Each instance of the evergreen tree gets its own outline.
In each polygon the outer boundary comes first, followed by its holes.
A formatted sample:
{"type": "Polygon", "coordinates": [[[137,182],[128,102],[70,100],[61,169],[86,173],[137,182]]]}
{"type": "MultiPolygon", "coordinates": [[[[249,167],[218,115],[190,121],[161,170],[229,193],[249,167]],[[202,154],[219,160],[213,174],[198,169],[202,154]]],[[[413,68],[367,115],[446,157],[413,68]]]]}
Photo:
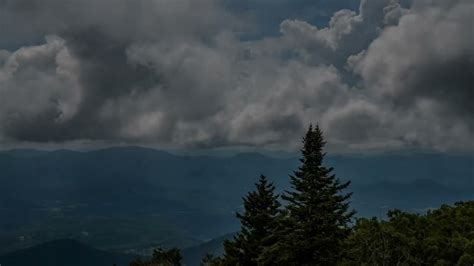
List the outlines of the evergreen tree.
{"type": "Polygon", "coordinates": [[[168,250],[164,250],[160,248],[154,250],[153,255],[153,259],[158,262],[163,262],[165,266],[166,265],[179,266],[181,265],[182,256],[179,248],[173,248],[168,250]]]}
{"type": "Polygon", "coordinates": [[[275,188],[273,184],[268,182],[266,177],[261,175],[259,181],[255,185],[257,190],[247,194],[243,199],[245,212],[242,214],[236,213],[241,222],[241,232],[236,235],[232,241],[224,241],[225,254],[221,262],[224,265],[257,265],[258,258],[264,247],[272,245],[276,239],[276,232],[280,203],[277,201],[279,196],[274,193],[275,188]]]}
{"type": "Polygon", "coordinates": [[[286,213],[280,221],[280,239],[275,245],[266,249],[262,256],[266,264],[305,265],[334,265],[339,263],[343,242],[349,233],[348,224],[355,212],[349,210],[348,200],[352,193],[344,194],[343,190],[347,188],[350,182],[343,183],[331,173],[334,168],[328,168],[322,165],[325,154],[323,150],[325,143],[322,132],[317,125],[314,129],[311,125],[303,140],[302,156],[300,160],[302,164],[296,172],[290,178],[292,190],[285,193],[282,197],[287,202],[286,213]]]}
{"type": "Polygon", "coordinates": [[[209,253],[207,253],[203,258],[200,264],[200,266],[219,266],[223,264],[222,258],[221,257],[217,257],[209,253]]]}
{"type": "Polygon", "coordinates": [[[148,260],[149,261],[144,261],[139,257],[130,263],[130,266],[180,266],[181,264],[182,257],[179,249],[178,248],[174,248],[167,250],[163,250],[162,248],[158,248],[153,251],[152,259],[148,260]]]}

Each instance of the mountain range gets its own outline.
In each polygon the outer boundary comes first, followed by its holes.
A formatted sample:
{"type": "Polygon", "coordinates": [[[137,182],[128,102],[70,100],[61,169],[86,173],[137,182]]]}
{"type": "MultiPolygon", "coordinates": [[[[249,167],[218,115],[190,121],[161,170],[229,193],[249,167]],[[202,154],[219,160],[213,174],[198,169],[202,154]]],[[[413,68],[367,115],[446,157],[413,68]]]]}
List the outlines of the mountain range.
{"type": "MultiPolygon", "coordinates": [[[[0,265],[15,266],[87,266],[105,266],[109,265],[122,266],[128,266],[131,261],[136,257],[135,255],[115,252],[110,252],[97,249],[75,240],[69,239],[59,239],[43,243],[27,248],[11,252],[0,256],[0,265]]],[[[220,255],[223,251],[222,243],[226,239],[232,238],[233,234],[229,234],[181,251],[183,257],[182,261],[184,265],[198,265],[199,263],[206,254],[211,254],[220,255]]]]}
{"type": "Polygon", "coordinates": [[[29,248],[19,250],[0,256],[0,265],[13,266],[28,266],[28,265],[43,266],[110,266],[114,265],[119,266],[127,266],[134,257],[133,255],[108,252],[93,248],[74,240],[66,239],[60,239],[40,244],[29,248]]]}
{"type": "MultiPolygon", "coordinates": [[[[28,247],[59,238],[70,238],[103,250],[147,254],[153,246],[186,248],[200,245],[210,240],[238,230],[238,222],[234,213],[242,209],[241,198],[249,191],[260,174],[265,174],[274,182],[279,192],[289,189],[288,175],[300,165],[297,157],[274,157],[257,153],[241,153],[225,156],[201,155],[180,155],[142,147],[118,147],[84,152],[67,150],[48,151],[32,150],[20,150],[0,151],[0,254],[28,247]]],[[[335,167],[335,174],[343,180],[351,180],[352,207],[357,210],[359,216],[383,216],[388,209],[397,208],[410,211],[419,212],[447,203],[474,198],[474,158],[472,154],[421,153],[409,153],[332,155],[327,157],[326,164],[335,167]]]]}

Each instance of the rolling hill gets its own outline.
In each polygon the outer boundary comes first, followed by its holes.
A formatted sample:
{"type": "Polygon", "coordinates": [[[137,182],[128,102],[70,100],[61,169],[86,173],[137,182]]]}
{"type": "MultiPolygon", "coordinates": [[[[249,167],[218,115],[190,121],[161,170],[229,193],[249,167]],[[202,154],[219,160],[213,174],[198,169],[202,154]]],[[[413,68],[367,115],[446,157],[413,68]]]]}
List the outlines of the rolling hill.
{"type": "Polygon", "coordinates": [[[28,266],[32,265],[39,266],[104,266],[110,265],[125,266],[135,257],[133,255],[114,253],[95,249],[76,241],[67,239],[62,239],[41,244],[25,249],[20,250],[0,256],[0,264],[8,266],[28,266]]]}
{"type": "MultiPolygon", "coordinates": [[[[250,190],[259,174],[265,174],[274,182],[280,192],[288,188],[288,176],[298,165],[298,158],[273,157],[256,153],[243,153],[229,156],[189,155],[178,155],[152,149],[136,147],[121,147],[84,152],[66,150],[50,151],[22,150],[0,151],[0,254],[59,238],[73,238],[97,248],[120,251],[144,251],[156,245],[186,248],[237,230],[239,225],[233,214],[241,209],[241,197],[250,190]],[[27,240],[19,241],[20,236],[25,236],[27,240]]],[[[349,155],[329,156],[326,161],[328,165],[334,166],[337,176],[344,180],[352,180],[350,190],[354,192],[352,204],[360,216],[383,216],[387,208],[398,208],[410,211],[421,211],[447,203],[474,198],[474,156],[469,154],[407,153],[395,154],[349,155]]]]}

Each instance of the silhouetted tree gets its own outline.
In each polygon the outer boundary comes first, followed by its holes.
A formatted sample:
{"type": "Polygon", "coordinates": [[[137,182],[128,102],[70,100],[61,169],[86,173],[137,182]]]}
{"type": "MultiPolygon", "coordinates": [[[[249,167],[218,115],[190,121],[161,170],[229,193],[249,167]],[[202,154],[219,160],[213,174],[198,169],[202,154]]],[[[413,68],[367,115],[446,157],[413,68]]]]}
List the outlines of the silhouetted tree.
{"type": "Polygon", "coordinates": [[[149,261],[144,261],[140,258],[135,259],[135,260],[130,263],[130,266],[180,266],[181,264],[182,257],[179,249],[175,248],[168,250],[163,250],[162,248],[158,248],[153,251],[152,259],[148,260],[149,261]]]}
{"type": "Polygon", "coordinates": [[[279,196],[274,193],[275,188],[273,184],[268,182],[266,177],[261,175],[259,181],[255,184],[256,190],[247,194],[243,199],[245,209],[243,214],[236,213],[241,222],[241,231],[235,236],[233,240],[228,240],[224,242],[225,253],[221,263],[224,265],[257,265],[257,260],[261,253],[264,247],[272,245],[277,240],[276,232],[280,203],[277,201],[279,196]]]}
{"type": "Polygon", "coordinates": [[[290,179],[292,190],[285,193],[282,197],[287,203],[285,212],[279,222],[279,231],[280,239],[273,245],[265,249],[260,261],[265,264],[294,265],[336,265],[340,260],[343,242],[350,232],[348,224],[355,212],[349,210],[348,200],[352,193],[344,194],[343,190],[349,186],[349,182],[342,183],[331,173],[333,169],[323,166],[323,159],[325,155],[323,151],[325,143],[322,132],[317,125],[314,129],[311,125],[303,140],[302,156],[300,160],[302,164],[290,179]]]}
{"type": "Polygon", "coordinates": [[[208,253],[203,258],[200,264],[200,266],[219,266],[223,264],[223,262],[221,257],[217,257],[213,255],[208,253]]]}

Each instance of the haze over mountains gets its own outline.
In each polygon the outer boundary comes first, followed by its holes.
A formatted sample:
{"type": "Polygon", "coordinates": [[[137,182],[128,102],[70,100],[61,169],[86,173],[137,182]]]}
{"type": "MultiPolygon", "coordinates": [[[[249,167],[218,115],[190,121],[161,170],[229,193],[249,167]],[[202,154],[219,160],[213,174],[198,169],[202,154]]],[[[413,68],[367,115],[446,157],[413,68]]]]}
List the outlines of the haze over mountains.
{"type": "MultiPolygon", "coordinates": [[[[238,231],[240,225],[234,214],[243,210],[242,199],[262,173],[275,184],[277,193],[284,193],[289,187],[289,176],[300,164],[299,155],[265,150],[295,151],[301,148],[301,138],[310,125],[321,127],[329,154],[324,161],[342,181],[350,180],[351,204],[359,217],[384,217],[387,210],[397,208],[410,212],[424,212],[439,205],[474,199],[474,30],[474,0],[242,0],[99,0],[68,1],[60,0],[0,0],[0,266],[7,266],[19,258],[50,266],[51,261],[41,260],[41,254],[54,254],[64,246],[89,255],[88,266],[114,261],[126,262],[131,254],[149,254],[154,247],[182,248],[185,263],[193,265],[208,251],[222,249],[221,241],[238,231]]],[[[309,204],[308,228],[315,228],[314,220],[325,217],[309,204]]],[[[329,191],[310,183],[307,190],[329,191]]],[[[65,266],[59,257],[54,263],[65,266]]],[[[65,256],[78,256],[65,250],[65,256]]],[[[304,232],[295,226],[293,232],[304,232]]],[[[300,224],[301,216],[292,224],[300,224]]]]}
{"type": "MultiPolygon", "coordinates": [[[[109,252],[93,248],[75,240],[67,239],[58,239],[23,249],[11,252],[7,254],[0,255],[0,263],[10,266],[24,266],[28,265],[41,266],[102,266],[107,265],[128,266],[130,261],[134,259],[137,255],[113,252],[109,252]]],[[[198,265],[206,254],[212,253],[215,254],[221,254],[223,250],[222,242],[226,239],[232,238],[232,233],[197,246],[182,250],[183,260],[184,265],[198,265]]]]}
{"type": "Polygon", "coordinates": [[[20,250],[4,255],[0,255],[0,263],[10,266],[23,266],[27,265],[44,266],[98,266],[113,265],[124,266],[129,264],[127,263],[135,257],[133,255],[108,252],[95,249],[76,241],[65,239],[57,240],[42,244],[29,248],[20,250]]]}
{"type": "MultiPolygon", "coordinates": [[[[0,184],[0,254],[58,238],[73,238],[100,249],[128,252],[148,252],[150,247],[159,245],[166,246],[190,247],[238,230],[238,222],[234,216],[235,211],[241,210],[241,197],[251,189],[259,174],[266,174],[275,184],[280,192],[287,188],[288,175],[299,165],[298,158],[277,158],[256,153],[244,153],[226,157],[203,155],[195,156],[175,155],[165,152],[141,147],[123,147],[84,152],[61,150],[56,151],[16,150],[0,152],[0,184]]],[[[410,211],[421,211],[447,203],[468,199],[474,197],[473,170],[473,156],[469,154],[452,155],[435,153],[393,153],[372,155],[341,155],[329,156],[326,161],[327,165],[334,166],[337,176],[344,180],[353,180],[349,190],[354,192],[352,204],[360,216],[383,216],[388,208],[398,208],[410,211]]]]}

